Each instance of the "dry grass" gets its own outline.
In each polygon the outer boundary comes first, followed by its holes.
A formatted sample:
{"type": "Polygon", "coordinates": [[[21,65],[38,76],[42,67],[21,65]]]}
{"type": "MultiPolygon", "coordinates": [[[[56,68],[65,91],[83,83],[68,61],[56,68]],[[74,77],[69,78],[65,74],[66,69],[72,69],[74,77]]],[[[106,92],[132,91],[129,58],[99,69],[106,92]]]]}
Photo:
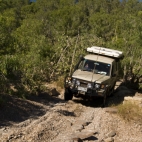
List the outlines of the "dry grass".
{"type": "Polygon", "coordinates": [[[64,87],[64,78],[66,77],[62,76],[60,77],[59,77],[55,84],[57,84],[55,85],[63,89],[64,87]]]}
{"type": "Polygon", "coordinates": [[[62,76],[60,77],[59,77],[57,81],[52,82],[49,84],[48,85],[49,90],[54,89],[52,88],[56,88],[56,90],[60,93],[62,93],[64,89],[64,77],[62,76]]]}
{"type": "Polygon", "coordinates": [[[126,102],[126,103],[118,105],[117,107],[118,109],[118,114],[124,119],[128,121],[133,121],[131,120],[137,121],[141,123],[142,123],[142,108],[138,106],[138,105],[131,102],[126,102]]]}

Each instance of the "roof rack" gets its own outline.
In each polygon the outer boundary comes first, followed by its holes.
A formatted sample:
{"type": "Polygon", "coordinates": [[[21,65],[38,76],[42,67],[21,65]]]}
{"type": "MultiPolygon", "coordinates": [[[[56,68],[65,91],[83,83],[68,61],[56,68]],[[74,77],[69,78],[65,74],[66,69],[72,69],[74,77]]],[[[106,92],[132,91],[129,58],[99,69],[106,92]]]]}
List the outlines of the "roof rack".
{"type": "Polygon", "coordinates": [[[122,51],[120,51],[112,49],[101,47],[95,46],[91,46],[93,47],[89,47],[88,46],[87,51],[95,54],[98,54],[111,57],[116,58],[123,58],[123,56],[124,56],[122,51]]]}

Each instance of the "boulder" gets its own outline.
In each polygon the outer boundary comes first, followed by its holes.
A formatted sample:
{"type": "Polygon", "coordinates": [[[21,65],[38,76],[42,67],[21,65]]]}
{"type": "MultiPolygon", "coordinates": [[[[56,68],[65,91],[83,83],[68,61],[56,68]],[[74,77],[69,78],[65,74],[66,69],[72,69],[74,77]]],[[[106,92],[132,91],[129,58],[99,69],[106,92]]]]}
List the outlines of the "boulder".
{"type": "Polygon", "coordinates": [[[114,138],[110,137],[109,137],[105,139],[104,138],[104,142],[114,142],[114,138]]]}
{"type": "Polygon", "coordinates": [[[112,113],[117,113],[118,112],[117,108],[110,107],[106,107],[105,109],[104,107],[105,112],[112,113]]]}
{"type": "Polygon", "coordinates": [[[138,96],[130,97],[129,95],[128,97],[124,97],[124,99],[123,104],[127,102],[130,102],[136,104],[141,107],[142,107],[142,97],[138,96]]]}
{"type": "Polygon", "coordinates": [[[116,134],[116,132],[115,131],[112,131],[107,134],[109,138],[110,137],[114,137],[116,134]]]}
{"type": "Polygon", "coordinates": [[[83,132],[77,132],[72,134],[71,137],[72,140],[78,139],[82,139],[82,140],[90,137],[94,135],[96,132],[91,131],[93,132],[89,131],[85,131],[83,132]]]}
{"type": "Polygon", "coordinates": [[[74,131],[81,131],[83,129],[85,129],[83,128],[89,124],[89,122],[87,122],[84,120],[79,120],[77,121],[73,124],[72,129],[74,131]]]}

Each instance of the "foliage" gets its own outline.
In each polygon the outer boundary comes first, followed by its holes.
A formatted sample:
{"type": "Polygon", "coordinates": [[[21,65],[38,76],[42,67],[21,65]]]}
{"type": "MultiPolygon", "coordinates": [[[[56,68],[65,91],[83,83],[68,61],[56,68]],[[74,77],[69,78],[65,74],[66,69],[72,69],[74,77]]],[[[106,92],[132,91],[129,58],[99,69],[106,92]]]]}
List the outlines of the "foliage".
{"type": "Polygon", "coordinates": [[[141,39],[142,35],[142,26],[141,22],[142,18],[142,3],[135,0],[130,0],[121,2],[118,0],[87,0],[81,0],[77,1],[71,0],[54,0],[50,1],[44,0],[38,0],[34,3],[31,3],[27,0],[0,0],[0,63],[0,72],[4,75],[5,82],[0,75],[0,81],[3,86],[1,92],[14,94],[35,93],[40,87],[43,82],[48,82],[52,80],[58,80],[58,77],[66,74],[66,70],[72,71],[77,61],[80,54],[84,54],[87,47],[94,45],[101,46],[121,50],[124,52],[125,56],[122,67],[127,71],[131,65],[133,71],[140,79],[142,72],[141,65],[142,67],[142,43],[141,39]],[[12,91],[11,86],[13,86],[18,91],[12,91]]]}

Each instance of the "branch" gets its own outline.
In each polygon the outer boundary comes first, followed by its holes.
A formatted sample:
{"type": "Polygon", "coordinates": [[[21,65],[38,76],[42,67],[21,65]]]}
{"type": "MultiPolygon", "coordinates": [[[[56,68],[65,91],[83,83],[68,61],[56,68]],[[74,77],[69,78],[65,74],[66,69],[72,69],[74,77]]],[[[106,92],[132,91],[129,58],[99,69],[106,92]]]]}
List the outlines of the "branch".
{"type": "Polygon", "coordinates": [[[78,35],[76,41],[75,47],[73,51],[72,62],[71,61],[70,71],[69,75],[71,75],[71,72],[73,64],[75,54],[78,41],[79,37],[79,29],[78,31],[78,35]]]}
{"type": "Polygon", "coordinates": [[[62,53],[59,59],[56,64],[56,67],[52,72],[50,76],[50,79],[52,77],[54,73],[57,68],[59,63],[61,60],[64,53],[69,46],[69,43],[64,49],[62,52],[62,53]]]}

